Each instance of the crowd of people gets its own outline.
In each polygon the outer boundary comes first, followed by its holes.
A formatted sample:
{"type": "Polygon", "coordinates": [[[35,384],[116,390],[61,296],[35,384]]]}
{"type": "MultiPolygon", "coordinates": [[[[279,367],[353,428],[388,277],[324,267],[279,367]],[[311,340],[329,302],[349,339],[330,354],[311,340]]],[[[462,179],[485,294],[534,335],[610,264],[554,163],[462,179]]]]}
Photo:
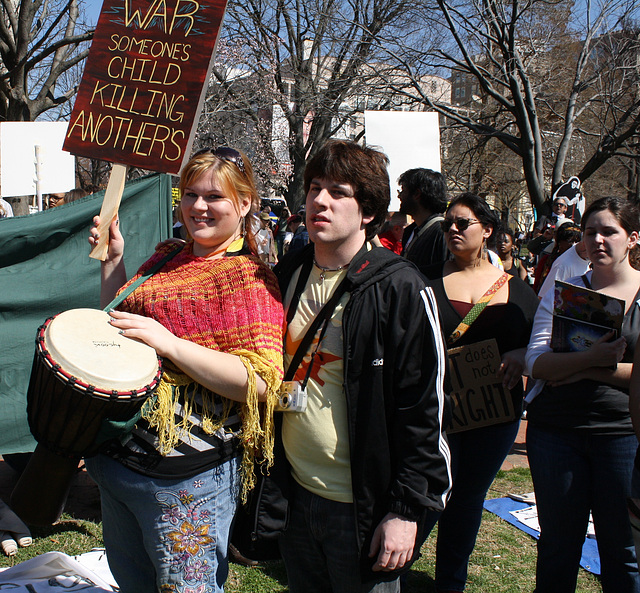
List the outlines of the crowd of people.
{"type": "MultiPolygon", "coordinates": [[[[596,200],[584,214],[581,228],[564,217],[561,199],[528,243],[504,226],[482,197],[467,193],[448,199],[444,175],[425,169],[410,169],[399,178],[401,211],[389,216],[387,159],[381,152],[334,140],[317,153],[305,170],[306,203],[300,213],[259,211],[250,163],[244,154],[227,147],[198,154],[186,166],[181,178],[180,219],[187,233],[187,244],[165,242],[130,282],[175,249],[170,260],[112,314],[111,323],[124,334],[153,346],[167,363],[161,392],[127,440],[87,463],[102,492],[105,541],[110,564],[122,591],[184,590],[198,582],[221,591],[227,574],[227,555],[233,510],[252,486],[258,457],[267,469],[289,511],[279,542],[292,593],[314,591],[399,591],[404,575],[437,522],[435,582],[438,593],[463,592],[488,489],[515,439],[525,399],[524,374],[535,380],[534,396],[527,407],[529,455],[541,526],[536,584],[537,593],[574,591],[589,511],[593,513],[602,565],[602,589],[607,593],[640,592],[640,581],[626,508],[637,442],[631,423],[628,394],[637,329],[640,273],[631,266],[629,253],[637,243],[640,219],[632,203],[612,198],[596,200]],[[495,339],[501,361],[494,375],[508,393],[514,413],[507,421],[446,435],[450,414],[447,349],[471,345],[495,339]],[[607,335],[585,352],[557,353],[549,347],[553,291],[547,288],[540,305],[536,292],[557,277],[624,299],[627,307],[622,336],[607,335]],[[273,418],[283,374],[290,393],[304,393],[304,405],[273,418]],[[184,293],[200,302],[185,317],[184,293]],[[531,281],[532,254],[538,258],[534,285],[531,281]],[[198,532],[197,545],[185,543],[198,532]]],[[[103,264],[103,301],[108,302],[127,282],[117,220],[110,227],[109,256],[103,264]]]]}
{"type": "MultiPolygon", "coordinates": [[[[261,210],[251,164],[244,153],[225,146],[196,153],[181,172],[178,217],[185,240],[166,240],[131,279],[124,268],[124,241],[117,218],[110,224],[108,256],[102,264],[102,306],[143,277],[150,276],[110,313],[110,322],[122,335],[151,345],[164,360],[163,380],[133,429],[86,463],[101,492],[104,538],[110,567],[123,593],[224,589],[233,517],[259,480],[270,480],[287,521],[276,525],[290,592],[395,592],[437,523],[435,586],[438,593],[464,592],[469,561],[481,523],[484,499],[517,434],[523,412],[528,419],[527,446],[540,522],[535,592],[564,593],[575,591],[581,549],[591,511],[595,525],[605,593],[640,593],[640,578],[626,504],[627,497],[640,494],[640,461],[635,461],[640,431],[640,404],[628,405],[640,399],[640,373],[632,373],[640,320],[640,275],[630,255],[639,240],[640,214],[631,202],[616,198],[595,199],[578,223],[565,217],[566,200],[559,197],[528,235],[508,229],[483,198],[469,192],[449,197],[445,176],[429,169],[410,169],[399,177],[400,212],[389,214],[388,160],[382,152],[347,141],[330,141],[308,162],[304,175],[305,203],[299,212],[261,210]],[[453,402],[449,351],[490,340],[500,363],[490,372],[509,401],[511,415],[499,422],[449,433],[453,402]],[[606,334],[582,352],[557,352],[550,346],[555,280],[560,279],[625,301],[622,335],[606,334]]],[[[97,218],[88,242],[98,241],[97,218]]]]}

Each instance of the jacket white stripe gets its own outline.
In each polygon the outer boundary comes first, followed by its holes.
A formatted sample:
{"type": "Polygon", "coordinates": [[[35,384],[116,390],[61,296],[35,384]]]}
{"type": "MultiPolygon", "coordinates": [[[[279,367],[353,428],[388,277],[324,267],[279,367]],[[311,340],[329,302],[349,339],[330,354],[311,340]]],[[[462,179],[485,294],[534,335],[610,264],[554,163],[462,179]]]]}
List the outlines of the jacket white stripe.
{"type": "Polygon", "coordinates": [[[438,401],[438,417],[440,429],[439,440],[439,449],[445,461],[449,485],[442,494],[442,499],[443,505],[445,505],[452,487],[451,458],[451,454],[449,446],[444,434],[443,420],[446,398],[444,391],[444,378],[448,362],[446,348],[444,343],[435,296],[431,287],[426,287],[420,292],[425,305],[425,310],[432,329],[438,362],[438,367],[436,383],[436,393],[438,401]]]}

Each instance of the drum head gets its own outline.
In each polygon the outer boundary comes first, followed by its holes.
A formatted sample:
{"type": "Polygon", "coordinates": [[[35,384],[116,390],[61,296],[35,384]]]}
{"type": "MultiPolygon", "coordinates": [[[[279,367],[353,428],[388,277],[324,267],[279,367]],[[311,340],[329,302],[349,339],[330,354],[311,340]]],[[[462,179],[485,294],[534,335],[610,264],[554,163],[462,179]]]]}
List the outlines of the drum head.
{"type": "Polygon", "coordinates": [[[87,384],[103,390],[130,391],[142,388],[153,381],[158,371],[158,361],[156,351],[147,345],[120,335],[117,329],[108,323],[110,317],[106,312],[90,309],[72,309],[58,315],[51,320],[44,333],[44,346],[54,361],[60,365],[61,369],[87,384]]]}

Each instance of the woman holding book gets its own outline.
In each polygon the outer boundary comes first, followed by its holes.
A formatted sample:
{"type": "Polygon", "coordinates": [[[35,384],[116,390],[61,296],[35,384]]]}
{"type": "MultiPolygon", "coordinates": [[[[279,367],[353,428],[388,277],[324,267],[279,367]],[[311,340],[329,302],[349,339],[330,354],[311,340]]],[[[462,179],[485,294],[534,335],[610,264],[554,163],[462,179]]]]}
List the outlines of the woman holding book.
{"type": "Polygon", "coordinates": [[[489,339],[495,339],[501,360],[493,388],[496,392],[503,388],[509,389],[514,411],[513,417],[497,424],[475,428],[448,435],[451,453],[453,486],[449,501],[443,513],[430,513],[427,519],[427,532],[438,522],[435,583],[438,593],[463,591],[466,583],[468,561],[480,526],[484,500],[487,491],[515,439],[522,409],[524,356],[538,302],[536,295],[526,284],[517,280],[490,263],[486,243],[499,226],[499,221],[484,200],[472,194],[462,194],[451,201],[442,225],[451,259],[425,269],[438,303],[444,334],[450,348],[474,344],[489,339]]]}
{"type": "Polygon", "coordinates": [[[638,209],[630,202],[617,198],[603,198],[590,205],[582,219],[583,240],[593,269],[582,276],[569,279],[569,283],[597,291],[625,301],[625,314],[620,337],[611,331],[582,352],[553,352],[550,346],[553,323],[552,315],[554,291],[549,291],[542,300],[537,313],[526,359],[531,376],[547,382],[528,407],[527,448],[536,496],[541,533],[538,543],[537,593],[562,593],[575,591],[577,574],[590,511],[593,516],[601,564],[601,582],[604,593],[640,593],[640,580],[626,506],[637,443],[629,413],[629,385],[635,346],[640,330],[640,273],[629,264],[629,253],[637,245],[640,220],[638,209]]]}

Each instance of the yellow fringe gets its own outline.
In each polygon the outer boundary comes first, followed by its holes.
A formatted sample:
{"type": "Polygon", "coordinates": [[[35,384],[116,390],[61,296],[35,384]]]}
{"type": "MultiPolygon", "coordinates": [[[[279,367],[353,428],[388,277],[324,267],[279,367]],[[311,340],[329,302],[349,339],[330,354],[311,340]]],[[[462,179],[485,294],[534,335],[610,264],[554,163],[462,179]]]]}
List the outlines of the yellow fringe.
{"type": "MultiPolygon", "coordinates": [[[[202,427],[205,433],[213,434],[224,425],[236,404],[240,407],[239,413],[242,423],[241,439],[243,451],[241,466],[242,485],[241,500],[245,504],[248,494],[256,484],[254,467],[257,456],[260,460],[260,465],[264,468],[269,468],[273,463],[274,431],[273,415],[281,381],[281,374],[275,365],[266,363],[257,353],[246,350],[230,352],[239,357],[247,371],[247,387],[246,402],[240,403],[221,397],[223,404],[223,414],[218,417],[213,417],[214,394],[201,386],[197,388],[203,396],[202,427]],[[258,374],[267,383],[266,402],[259,402],[256,380],[258,374]]],[[[193,425],[188,419],[193,409],[196,385],[191,378],[182,373],[169,370],[165,367],[161,381],[156,392],[155,403],[143,408],[142,415],[158,433],[160,443],[159,450],[162,455],[167,455],[180,441],[185,439],[184,433],[189,434],[193,425]],[[182,394],[183,407],[180,422],[176,424],[175,417],[175,403],[182,394]]]]}

